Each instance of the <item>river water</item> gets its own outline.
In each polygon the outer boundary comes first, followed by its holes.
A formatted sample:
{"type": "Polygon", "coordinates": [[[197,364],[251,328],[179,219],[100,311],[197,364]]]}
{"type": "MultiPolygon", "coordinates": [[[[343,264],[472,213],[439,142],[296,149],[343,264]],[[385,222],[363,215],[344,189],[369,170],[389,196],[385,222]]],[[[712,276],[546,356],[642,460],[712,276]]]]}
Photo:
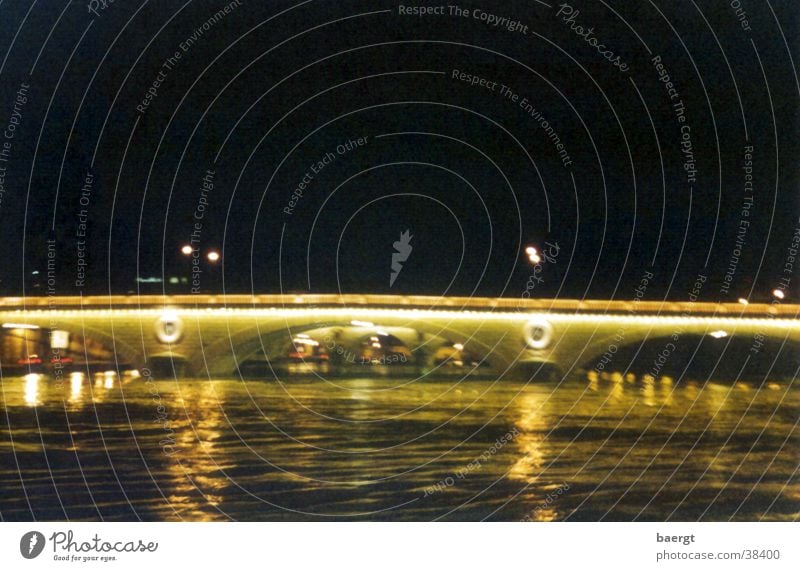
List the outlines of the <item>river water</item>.
{"type": "Polygon", "coordinates": [[[438,379],[312,379],[284,381],[201,380],[159,381],[108,376],[91,379],[4,378],[2,382],[3,430],[0,439],[0,515],[3,520],[436,520],[610,520],[794,520],[800,516],[800,391],[793,383],[675,383],[667,379],[575,379],[564,383],[438,379]]]}

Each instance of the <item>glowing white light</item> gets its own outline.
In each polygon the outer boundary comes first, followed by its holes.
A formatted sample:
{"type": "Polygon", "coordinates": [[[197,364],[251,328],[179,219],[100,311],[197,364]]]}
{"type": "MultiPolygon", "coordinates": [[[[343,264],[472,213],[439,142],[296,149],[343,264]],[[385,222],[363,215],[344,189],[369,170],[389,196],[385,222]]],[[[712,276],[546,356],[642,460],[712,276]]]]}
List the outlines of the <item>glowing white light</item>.
{"type": "Polygon", "coordinates": [[[724,338],[728,336],[729,335],[727,331],[722,330],[718,330],[710,333],[709,335],[716,339],[724,338]]]}
{"type": "Polygon", "coordinates": [[[377,335],[384,336],[389,336],[389,333],[384,330],[380,329],[377,329],[376,331],[377,335]]]}
{"type": "Polygon", "coordinates": [[[218,252],[214,251],[210,251],[207,255],[207,259],[211,262],[216,262],[220,259],[220,255],[218,252]]]}
{"type": "Polygon", "coordinates": [[[70,376],[70,396],[72,401],[78,400],[81,394],[84,377],[83,373],[79,372],[73,372],[70,376]]]}
{"type": "Polygon", "coordinates": [[[26,403],[30,405],[34,405],[38,403],[39,382],[42,378],[42,374],[30,373],[24,376],[25,385],[24,390],[24,398],[26,403]]]}
{"type": "Polygon", "coordinates": [[[192,246],[187,244],[187,245],[182,246],[181,250],[180,250],[182,254],[187,255],[187,256],[192,254],[193,250],[192,246]]]}
{"type": "Polygon", "coordinates": [[[783,291],[779,289],[775,289],[774,291],[773,289],[772,295],[776,298],[781,300],[785,298],[785,295],[783,291]]]}
{"type": "Polygon", "coordinates": [[[455,343],[452,347],[458,351],[462,351],[464,349],[464,345],[460,343],[455,343]]]}
{"type": "Polygon", "coordinates": [[[297,344],[309,346],[319,346],[319,342],[308,338],[298,338],[300,337],[292,339],[295,344],[297,344]]]}
{"type": "Polygon", "coordinates": [[[9,329],[21,329],[36,330],[41,328],[37,325],[20,323],[3,323],[2,327],[9,329]]]}
{"type": "Polygon", "coordinates": [[[540,257],[536,248],[532,246],[528,246],[525,250],[526,255],[527,255],[530,262],[535,265],[541,262],[541,257],[540,257]]]}
{"type": "Polygon", "coordinates": [[[749,301],[747,299],[743,298],[739,298],[737,302],[743,305],[748,305],[749,303],[749,301]]]}
{"type": "Polygon", "coordinates": [[[359,327],[374,327],[374,323],[367,321],[355,320],[351,320],[351,325],[359,327]]]}

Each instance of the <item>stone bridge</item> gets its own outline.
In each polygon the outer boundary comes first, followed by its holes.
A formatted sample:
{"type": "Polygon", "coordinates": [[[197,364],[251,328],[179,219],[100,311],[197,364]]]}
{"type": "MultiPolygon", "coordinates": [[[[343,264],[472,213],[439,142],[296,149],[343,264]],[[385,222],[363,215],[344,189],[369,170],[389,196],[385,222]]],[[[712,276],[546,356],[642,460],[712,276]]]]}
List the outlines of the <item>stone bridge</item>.
{"type": "MultiPolygon", "coordinates": [[[[411,375],[438,372],[478,373],[498,377],[507,375],[546,376],[627,371],[638,358],[640,373],[664,374],[668,370],[680,373],[679,363],[710,353],[714,366],[709,375],[740,360],[748,366],[757,361],[763,374],[795,377],[800,336],[799,304],[735,304],[652,302],[647,301],[551,300],[368,295],[232,295],[48,297],[0,298],[0,320],[5,334],[37,335],[52,363],[80,342],[89,340],[104,347],[115,367],[158,371],[166,375],[219,378],[237,377],[246,365],[268,375],[310,363],[328,373],[358,374],[396,365],[411,375]]],[[[0,364],[6,370],[15,356],[2,354],[0,364]]],[[[80,354],[72,356],[75,363],[82,361],[80,354]]],[[[86,364],[93,359],[84,350],[86,364]]]]}

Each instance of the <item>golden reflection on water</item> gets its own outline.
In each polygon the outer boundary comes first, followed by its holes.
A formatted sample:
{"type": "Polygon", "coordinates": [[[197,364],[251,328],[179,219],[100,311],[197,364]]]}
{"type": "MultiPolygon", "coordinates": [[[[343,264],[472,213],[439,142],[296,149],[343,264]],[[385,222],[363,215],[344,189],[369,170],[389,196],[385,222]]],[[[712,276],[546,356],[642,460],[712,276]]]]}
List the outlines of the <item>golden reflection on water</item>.
{"type": "Polygon", "coordinates": [[[42,402],[39,400],[40,384],[43,377],[41,374],[34,373],[30,373],[24,376],[25,387],[24,388],[24,397],[25,403],[29,406],[37,406],[42,402]]]}
{"type": "MultiPolygon", "coordinates": [[[[608,373],[562,384],[537,383],[452,382],[446,379],[420,381],[383,391],[381,379],[337,379],[336,384],[305,380],[285,383],[192,380],[148,382],[130,375],[71,376],[62,389],[39,375],[5,381],[6,410],[23,409],[25,417],[14,411],[15,443],[41,439],[28,408],[36,406],[50,433],[62,434],[60,407],[66,399],[75,443],[48,443],[48,450],[79,449],[83,466],[100,466],[113,455],[122,480],[135,487],[156,481],[159,494],[145,499],[152,518],[202,521],[278,517],[293,519],[289,509],[316,514],[353,514],[411,502],[410,514],[427,520],[465,502],[464,518],[481,517],[510,499],[503,518],[551,521],[563,519],[591,493],[593,499],[580,510],[613,510],[620,518],[632,517],[654,496],[648,516],[667,516],[688,491],[703,495],[699,501],[712,502],[720,490],[735,498],[714,512],[732,514],[745,489],[769,490],[789,513],[800,501],[797,484],[786,485],[796,465],[794,439],[799,394],[784,384],[746,385],[691,382],[608,373]],[[424,491],[449,476],[455,483],[423,499],[424,491]],[[132,470],[134,441],[148,466],[132,470]],[[498,438],[512,431],[514,437],[487,455],[498,438]],[[777,477],[762,472],[773,460],[777,477]],[[566,482],[572,487],[556,496],[552,492],[566,482]],[[480,490],[488,490],[479,502],[469,503],[480,490]],[[110,453],[96,434],[101,426],[110,453]],[[749,408],[753,398],[761,399],[759,407],[749,408]],[[464,478],[455,477],[471,465],[464,478]]],[[[57,477],[70,478],[81,472],[53,464],[57,477]]],[[[754,514],[751,507],[738,513],[742,518],[754,514]]]]}
{"type": "Polygon", "coordinates": [[[84,374],[80,372],[73,372],[70,376],[70,393],[69,402],[74,405],[83,403],[83,396],[84,374]]]}
{"type": "Polygon", "coordinates": [[[538,480],[543,469],[545,436],[549,424],[548,415],[548,403],[552,401],[552,396],[544,393],[526,393],[518,399],[518,412],[520,416],[516,423],[521,433],[514,438],[518,457],[511,467],[508,473],[508,479],[533,484],[538,480]]]}
{"type": "Polygon", "coordinates": [[[225,453],[216,451],[216,443],[223,435],[223,428],[229,428],[221,409],[224,404],[217,392],[216,383],[174,383],[177,395],[168,403],[158,421],[157,428],[162,453],[166,461],[164,465],[172,483],[166,500],[182,519],[193,521],[218,521],[223,515],[217,508],[224,498],[218,493],[230,483],[220,470],[225,467],[225,453]]]}
{"type": "Polygon", "coordinates": [[[643,384],[643,404],[650,407],[656,406],[657,402],[656,399],[655,382],[651,376],[650,378],[644,379],[643,384]]]}

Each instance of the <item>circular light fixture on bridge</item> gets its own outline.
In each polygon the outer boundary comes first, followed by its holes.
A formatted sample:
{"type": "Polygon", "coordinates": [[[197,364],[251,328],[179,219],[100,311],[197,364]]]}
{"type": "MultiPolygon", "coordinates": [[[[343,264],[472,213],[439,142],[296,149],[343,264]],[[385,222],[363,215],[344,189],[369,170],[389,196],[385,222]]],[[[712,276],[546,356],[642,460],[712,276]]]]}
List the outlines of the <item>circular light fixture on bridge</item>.
{"type": "Polygon", "coordinates": [[[544,319],[534,319],[527,322],[524,329],[525,341],[530,348],[539,350],[547,348],[551,343],[553,336],[553,328],[551,323],[544,319]]]}
{"type": "Polygon", "coordinates": [[[183,324],[181,319],[173,312],[166,312],[155,322],[155,329],[156,335],[159,341],[164,344],[172,344],[176,343],[181,339],[183,332],[183,324]]]}

